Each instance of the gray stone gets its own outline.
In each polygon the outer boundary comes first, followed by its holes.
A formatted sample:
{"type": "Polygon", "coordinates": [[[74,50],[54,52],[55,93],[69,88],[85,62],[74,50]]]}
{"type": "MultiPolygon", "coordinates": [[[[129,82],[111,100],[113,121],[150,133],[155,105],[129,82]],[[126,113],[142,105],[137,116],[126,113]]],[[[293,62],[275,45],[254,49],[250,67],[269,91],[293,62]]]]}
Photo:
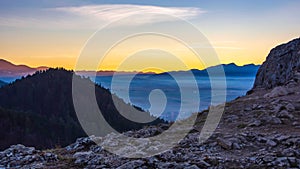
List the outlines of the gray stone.
{"type": "Polygon", "coordinates": [[[292,119],[294,118],[294,116],[286,110],[281,110],[277,115],[277,117],[281,118],[285,118],[292,119]]]}
{"type": "Polygon", "coordinates": [[[253,119],[255,120],[247,125],[250,127],[258,127],[262,125],[261,121],[256,119],[253,119]]]}
{"type": "Polygon", "coordinates": [[[177,164],[179,163],[174,162],[160,162],[159,164],[158,162],[157,168],[164,169],[170,168],[174,168],[179,165],[177,164]]]}
{"type": "Polygon", "coordinates": [[[236,115],[230,115],[226,117],[226,121],[231,123],[236,121],[240,118],[236,115]]]}
{"type": "Polygon", "coordinates": [[[289,148],[287,149],[285,149],[280,152],[281,157],[282,156],[291,157],[295,155],[295,153],[293,149],[289,148]]]}
{"type": "Polygon", "coordinates": [[[282,121],[278,118],[274,116],[265,116],[260,119],[266,123],[275,125],[278,124],[282,124],[282,121]]]}
{"type": "Polygon", "coordinates": [[[91,137],[88,137],[78,138],[75,143],[72,144],[66,147],[66,150],[71,151],[79,151],[89,147],[96,144],[95,142],[98,142],[98,140],[101,140],[101,137],[89,136],[91,137]]]}
{"type": "Polygon", "coordinates": [[[272,163],[273,165],[279,167],[290,167],[289,161],[287,157],[279,157],[274,161],[272,163]]]}
{"type": "Polygon", "coordinates": [[[257,141],[261,143],[265,143],[269,140],[267,138],[263,137],[259,136],[261,137],[257,137],[257,141]]]}
{"type": "Polygon", "coordinates": [[[250,107],[246,107],[245,106],[244,111],[251,111],[253,109],[250,107]]]}
{"type": "Polygon", "coordinates": [[[74,158],[76,159],[75,164],[82,164],[80,165],[86,164],[89,160],[89,156],[93,153],[90,151],[86,152],[77,152],[73,155],[73,159],[74,158]]]}
{"type": "Polygon", "coordinates": [[[237,143],[233,143],[232,146],[233,149],[240,150],[242,148],[240,144],[237,143]]]}
{"type": "Polygon", "coordinates": [[[43,153],[43,158],[48,162],[53,161],[57,161],[58,160],[58,156],[52,153],[48,152],[44,154],[43,153]]]}
{"type": "Polygon", "coordinates": [[[189,166],[184,169],[198,169],[200,168],[196,165],[191,165],[193,166],[189,166]]]}
{"type": "Polygon", "coordinates": [[[274,161],[275,157],[268,155],[264,157],[263,160],[265,162],[270,162],[274,161]]]}
{"type": "Polygon", "coordinates": [[[130,161],[116,168],[119,169],[133,169],[139,167],[140,167],[145,164],[145,162],[141,160],[133,160],[135,161],[130,161]]]}
{"type": "Polygon", "coordinates": [[[277,143],[271,140],[267,140],[266,144],[273,147],[277,145],[277,143]]]}
{"type": "Polygon", "coordinates": [[[291,124],[294,126],[300,126],[300,123],[296,121],[291,124]]]}
{"type": "Polygon", "coordinates": [[[275,138],[276,141],[281,142],[287,140],[289,137],[290,139],[290,136],[282,135],[277,135],[275,138]]]}
{"type": "Polygon", "coordinates": [[[224,138],[217,138],[217,141],[218,145],[219,145],[223,148],[227,150],[228,150],[232,149],[232,145],[233,143],[231,141],[223,139],[224,138]]]}
{"type": "Polygon", "coordinates": [[[284,107],[290,112],[296,111],[295,110],[295,106],[293,104],[289,103],[284,107]]]}
{"type": "Polygon", "coordinates": [[[294,157],[288,157],[288,160],[292,168],[293,167],[297,167],[298,166],[298,162],[296,158],[294,157]]]}

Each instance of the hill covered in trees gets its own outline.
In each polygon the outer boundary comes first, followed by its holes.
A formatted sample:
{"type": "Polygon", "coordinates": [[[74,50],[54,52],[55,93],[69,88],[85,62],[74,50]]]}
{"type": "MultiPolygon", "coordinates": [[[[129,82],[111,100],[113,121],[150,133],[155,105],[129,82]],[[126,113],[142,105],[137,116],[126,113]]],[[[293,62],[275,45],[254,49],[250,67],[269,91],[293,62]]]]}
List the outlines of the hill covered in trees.
{"type": "MultiPolygon", "coordinates": [[[[56,146],[64,146],[75,141],[79,137],[86,136],[78,121],[73,104],[72,95],[72,80],[74,72],[61,69],[50,69],[45,71],[39,71],[34,74],[21,79],[0,88],[0,120],[1,129],[0,138],[0,149],[5,148],[12,144],[21,143],[30,146],[35,146],[39,148],[48,148],[56,146]]],[[[136,108],[124,102],[116,96],[111,94],[109,90],[93,83],[90,79],[82,77],[74,76],[84,83],[95,85],[95,94],[98,106],[107,122],[116,130],[120,132],[131,130],[139,129],[147,125],[164,123],[164,121],[150,116],[149,113],[137,111],[147,118],[153,119],[153,121],[148,123],[139,123],[128,120],[119,113],[114,105],[113,98],[117,100],[117,104],[121,106],[122,110],[126,110],[128,114],[135,112],[136,108]]],[[[85,93],[81,93],[83,98],[87,98],[85,93]]],[[[102,124],[93,124],[100,128],[102,124]]]]}

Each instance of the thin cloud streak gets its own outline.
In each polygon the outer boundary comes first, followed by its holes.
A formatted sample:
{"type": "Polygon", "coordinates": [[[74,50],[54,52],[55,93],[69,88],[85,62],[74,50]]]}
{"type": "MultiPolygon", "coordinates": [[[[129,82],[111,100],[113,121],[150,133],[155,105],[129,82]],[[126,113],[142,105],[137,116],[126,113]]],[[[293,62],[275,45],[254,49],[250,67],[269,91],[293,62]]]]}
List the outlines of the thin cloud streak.
{"type": "Polygon", "coordinates": [[[91,20],[94,22],[103,22],[107,23],[116,21],[125,18],[124,20],[120,21],[117,25],[122,25],[133,26],[146,24],[153,23],[163,22],[177,20],[174,18],[190,19],[200,15],[207,12],[199,8],[191,7],[166,7],[154,6],[140,5],[118,4],[113,5],[94,5],[75,7],[66,7],[49,9],[55,11],[62,12],[91,20]]]}
{"type": "Polygon", "coordinates": [[[16,15],[10,16],[0,17],[0,26],[25,27],[37,28],[72,29],[80,29],[85,28],[90,29],[97,28],[110,22],[124,18],[129,17],[119,24],[133,26],[160,22],[171,21],[178,17],[184,19],[191,19],[196,17],[207,12],[199,8],[191,7],[167,7],[153,6],[141,5],[119,4],[111,4],[109,5],[94,5],[71,7],[45,8],[36,10],[32,15],[28,15],[33,11],[28,11],[27,15],[24,16],[20,15],[16,15]],[[172,16],[174,17],[167,17],[172,16]]]}
{"type": "Polygon", "coordinates": [[[157,14],[173,15],[172,16],[188,19],[197,16],[206,12],[199,8],[191,7],[162,7],[156,6],[134,5],[128,5],[118,4],[116,5],[95,5],[75,7],[71,7],[53,8],[52,10],[60,11],[69,13],[86,17],[90,17],[96,19],[109,21],[114,20],[133,15],[141,15],[141,16],[146,13],[150,13],[154,15],[157,14]]]}

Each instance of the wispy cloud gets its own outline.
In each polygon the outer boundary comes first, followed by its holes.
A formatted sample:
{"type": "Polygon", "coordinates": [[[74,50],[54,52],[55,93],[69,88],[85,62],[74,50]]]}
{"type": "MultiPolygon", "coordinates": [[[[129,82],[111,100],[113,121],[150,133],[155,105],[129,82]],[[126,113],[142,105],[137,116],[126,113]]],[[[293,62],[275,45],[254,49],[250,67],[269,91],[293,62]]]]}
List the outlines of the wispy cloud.
{"type": "Polygon", "coordinates": [[[206,12],[200,8],[190,7],[165,7],[155,6],[141,5],[119,4],[113,4],[109,5],[97,5],[79,6],[51,8],[36,9],[35,11],[28,11],[17,15],[4,16],[0,17],[0,26],[26,27],[43,28],[53,28],[57,29],[64,28],[70,29],[77,28],[97,28],[102,25],[118,20],[122,18],[131,17],[124,20],[121,24],[130,25],[139,25],[149,23],[161,22],[170,21],[174,20],[174,17],[177,17],[185,19],[190,19],[198,16],[206,12]]]}
{"type": "Polygon", "coordinates": [[[172,20],[177,17],[185,19],[189,19],[197,16],[201,14],[205,13],[205,11],[199,8],[191,7],[168,7],[152,6],[140,5],[118,4],[112,5],[95,5],[75,7],[66,7],[50,9],[57,11],[64,12],[82,17],[84,17],[95,20],[102,21],[111,22],[123,18],[130,17],[130,24],[140,24],[157,22],[168,21],[172,20]],[[165,17],[161,15],[166,15],[165,17]]]}
{"type": "Polygon", "coordinates": [[[146,13],[157,14],[165,14],[188,19],[189,18],[194,17],[200,14],[206,12],[198,8],[190,7],[163,7],[155,6],[133,5],[124,5],[118,4],[120,5],[93,5],[89,6],[71,7],[54,8],[53,10],[62,11],[84,16],[97,18],[98,19],[103,20],[107,20],[109,21],[126,17],[133,15],[142,15],[146,13]]]}

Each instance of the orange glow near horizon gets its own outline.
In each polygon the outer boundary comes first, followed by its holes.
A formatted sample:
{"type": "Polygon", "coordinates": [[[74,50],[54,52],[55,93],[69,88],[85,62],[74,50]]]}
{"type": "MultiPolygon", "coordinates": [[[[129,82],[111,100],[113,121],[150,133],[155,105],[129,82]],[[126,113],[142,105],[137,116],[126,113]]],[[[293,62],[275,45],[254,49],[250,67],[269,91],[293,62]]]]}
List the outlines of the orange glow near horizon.
{"type": "MultiPolygon", "coordinates": [[[[49,56],[42,57],[41,55],[42,51],[38,51],[37,53],[31,52],[26,53],[27,56],[29,55],[30,57],[25,57],[22,53],[12,52],[14,56],[9,57],[2,57],[2,58],[11,62],[18,65],[22,64],[27,65],[31,67],[38,67],[42,66],[53,67],[63,67],[67,69],[74,69],[75,67],[79,50],[69,51],[69,56],[63,55],[65,54],[59,54],[50,50],[43,53],[48,53],[49,56]],[[56,57],[49,57],[53,55],[56,57]]],[[[220,63],[223,64],[234,63],[240,66],[247,64],[260,64],[264,61],[266,57],[273,45],[270,45],[268,48],[266,44],[265,46],[263,46],[267,49],[261,49],[259,50],[255,48],[251,49],[251,48],[232,49],[220,48],[215,48],[215,50],[218,55],[220,59],[220,63]]],[[[106,58],[102,65],[101,70],[116,70],[120,61],[117,56],[121,54],[117,52],[123,52],[121,51],[114,51],[110,56],[106,58]]],[[[187,66],[190,70],[195,68],[200,69],[207,67],[207,66],[203,66],[199,67],[199,64],[188,63],[187,66]]],[[[128,67],[122,71],[134,71],[139,69],[137,65],[131,64],[131,67],[128,67]]],[[[182,67],[177,67],[175,64],[172,69],[171,66],[168,70],[173,69],[175,71],[182,70],[182,67]]],[[[179,52],[179,55],[183,57],[183,58],[187,58],[190,54],[184,54],[179,52]]],[[[151,71],[156,72],[160,72],[155,68],[153,69],[145,69],[149,72],[151,71]]],[[[137,64],[143,64],[141,59],[137,64]]],[[[90,70],[87,65],[86,70],[90,70]]],[[[64,51],[61,48],[61,53],[64,51]]],[[[219,64],[218,62],[214,65],[219,64]]],[[[8,55],[8,51],[6,56],[8,55]]],[[[193,60],[190,61],[193,62],[193,60]]],[[[208,65],[209,66],[213,65],[208,65]]]]}
{"type": "MultiPolygon", "coordinates": [[[[10,32],[2,36],[0,43],[0,58],[7,60],[17,65],[22,64],[32,67],[46,66],[49,67],[63,67],[67,69],[74,69],[76,65],[77,59],[86,41],[93,32],[94,31],[76,32],[79,34],[75,37],[71,36],[75,32],[70,32],[63,34],[62,32],[40,33],[36,33],[29,31],[20,31],[18,35],[13,34],[16,32],[8,31],[10,32]]],[[[228,41],[232,39],[239,39],[236,37],[232,37],[231,39],[213,34],[206,33],[206,36],[213,46],[219,58],[220,62],[207,65],[195,64],[193,59],[190,59],[192,54],[177,51],[175,54],[187,62],[188,69],[202,69],[208,66],[223,64],[234,63],[240,66],[247,64],[262,64],[271,49],[278,45],[298,37],[292,34],[288,36],[273,37],[263,40],[258,39],[248,36],[235,42],[228,41]]],[[[115,63],[109,61],[112,59],[108,59],[108,62],[104,63],[101,70],[115,70],[121,58],[116,57],[119,55],[129,55],[128,50],[128,46],[123,46],[110,54],[109,58],[115,58],[115,63]]],[[[139,61],[138,65],[132,64],[122,71],[132,71],[140,69],[139,65],[145,65],[149,60],[145,59],[139,61]]],[[[179,46],[170,42],[160,45],[170,51],[174,51],[178,50],[179,46]]],[[[174,66],[167,69],[176,71],[184,68],[173,65],[174,66]]],[[[92,70],[87,63],[87,66],[82,70],[92,70]]],[[[147,69],[147,71],[152,71],[157,72],[157,69],[147,69]]],[[[162,60],[162,62],[166,63],[170,62],[170,60],[162,60]]],[[[144,46],[148,46],[145,41],[144,46]]],[[[133,43],[129,45],[136,45],[133,43]]]]}

